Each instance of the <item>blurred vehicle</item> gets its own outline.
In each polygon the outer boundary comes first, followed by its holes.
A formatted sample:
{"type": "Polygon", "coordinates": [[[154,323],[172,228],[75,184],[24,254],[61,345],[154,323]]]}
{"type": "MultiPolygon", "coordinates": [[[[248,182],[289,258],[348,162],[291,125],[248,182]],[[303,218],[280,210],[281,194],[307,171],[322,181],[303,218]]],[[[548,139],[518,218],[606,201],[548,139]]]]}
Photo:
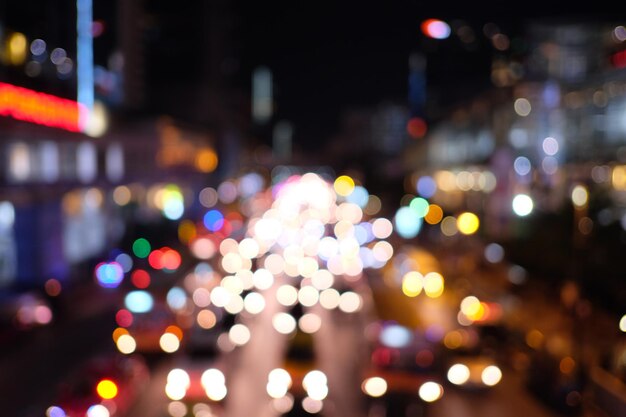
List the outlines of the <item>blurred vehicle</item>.
{"type": "Polygon", "coordinates": [[[95,415],[102,416],[122,416],[130,410],[141,391],[149,379],[149,370],[144,360],[137,356],[121,356],[116,354],[112,355],[102,356],[89,360],[80,367],[65,381],[59,386],[57,400],[48,410],[47,415],[74,417],[79,417],[95,415]]]}
{"type": "Polygon", "coordinates": [[[437,346],[427,341],[422,335],[394,322],[381,322],[372,347],[370,365],[366,373],[366,377],[378,376],[384,378],[387,383],[388,392],[408,393],[413,394],[423,383],[434,379],[439,372],[440,362],[440,355],[437,346]]]}
{"type": "Polygon", "coordinates": [[[383,412],[387,415],[423,415],[426,403],[437,401],[443,394],[443,387],[437,382],[440,374],[440,358],[438,347],[424,338],[422,333],[410,329],[393,321],[381,321],[372,325],[375,330],[372,334],[371,358],[367,368],[364,373],[361,389],[368,397],[370,412],[375,414],[383,412]]]}
{"type": "Polygon", "coordinates": [[[47,299],[34,290],[29,292],[17,294],[9,292],[0,293],[0,351],[4,351],[16,348],[24,341],[29,331],[49,325],[53,321],[54,315],[53,309],[47,299]]]}
{"type": "Polygon", "coordinates": [[[502,373],[494,359],[487,355],[460,355],[452,358],[446,374],[448,381],[453,384],[467,389],[478,390],[487,389],[498,384],[502,377],[502,373]]]}
{"type": "Polygon", "coordinates": [[[181,364],[169,371],[165,388],[165,394],[172,401],[169,406],[170,414],[179,416],[210,415],[215,412],[223,409],[223,400],[227,397],[226,377],[224,371],[224,365],[216,362],[205,362],[192,361],[181,364]]]}
{"type": "MultiPolygon", "coordinates": [[[[270,371],[266,388],[268,395],[273,398],[275,410],[289,415],[300,415],[303,410],[308,413],[316,413],[322,410],[324,401],[328,394],[328,381],[325,373],[316,368],[313,336],[298,329],[290,338],[282,367],[270,371]]],[[[290,312],[296,316],[301,315],[297,307],[290,312]]]]}
{"type": "Polygon", "coordinates": [[[444,372],[448,381],[452,384],[470,390],[486,390],[498,384],[502,378],[502,371],[498,364],[500,359],[507,359],[497,356],[508,349],[505,343],[508,337],[506,329],[500,326],[478,324],[468,327],[453,330],[447,333],[443,340],[444,344],[450,351],[446,361],[447,365],[444,372]]]}
{"type": "Polygon", "coordinates": [[[0,300],[0,325],[3,327],[13,327],[20,330],[29,329],[35,327],[44,326],[52,322],[53,316],[53,312],[49,302],[42,295],[35,291],[31,291],[21,294],[10,294],[0,300]]]}
{"type": "Polygon", "coordinates": [[[181,328],[176,325],[176,315],[163,303],[154,303],[148,311],[133,312],[123,309],[118,311],[116,318],[120,328],[116,329],[113,336],[119,350],[123,353],[131,353],[135,351],[146,354],[167,353],[172,353],[178,350],[182,342],[183,336],[183,332],[181,328]],[[128,347],[128,338],[132,339],[132,349],[128,347]],[[120,339],[120,334],[124,334],[125,338],[120,339]]]}

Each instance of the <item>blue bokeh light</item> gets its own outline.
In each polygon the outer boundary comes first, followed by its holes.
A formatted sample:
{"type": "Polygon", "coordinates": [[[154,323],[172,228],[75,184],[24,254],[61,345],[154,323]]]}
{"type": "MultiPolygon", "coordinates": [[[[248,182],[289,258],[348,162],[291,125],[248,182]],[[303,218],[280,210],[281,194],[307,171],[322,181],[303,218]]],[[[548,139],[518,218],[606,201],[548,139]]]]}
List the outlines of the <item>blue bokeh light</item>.
{"type": "Polygon", "coordinates": [[[210,210],[205,214],[204,219],[204,224],[206,228],[210,231],[214,232],[218,231],[223,227],[224,223],[224,216],[220,211],[216,210],[210,210]]]}
{"type": "Polygon", "coordinates": [[[386,327],[380,332],[379,339],[382,344],[388,347],[396,348],[400,348],[408,346],[412,340],[412,332],[408,329],[406,327],[394,324],[386,327]]]}
{"type": "Polygon", "coordinates": [[[369,193],[364,187],[360,186],[355,186],[355,187],[352,193],[346,197],[346,201],[357,205],[362,208],[365,208],[369,200],[369,193]]]}
{"type": "Polygon", "coordinates": [[[117,288],[123,280],[124,275],[124,271],[122,266],[117,262],[113,262],[109,263],[101,263],[96,266],[95,274],[99,285],[105,288],[117,288]]]}
{"type": "Polygon", "coordinates": [[[125,300],[125,305],[128,310],[134,313],[145,313],[151,311],[153,307],[154,302],[153,298],[151,294],[145,291],[131,291],[126,295],[125,300]]]}
{"type": "Polygon", "coordinates": [[[437,189],[436,182],[431,176],[425,176],[420,178],[417,182],[417,191],[422,197],[426,198],[430,198],[436,193],[437,189]]]}
{"type": "Polygon", "coordinates": [[[394,220],[396,232],[402,237],[407,239],[415,237],[420,231],[423,222],[423,218],[418,216],[412,208],[406,206],[400,208],[396,213],[394,220]]]}

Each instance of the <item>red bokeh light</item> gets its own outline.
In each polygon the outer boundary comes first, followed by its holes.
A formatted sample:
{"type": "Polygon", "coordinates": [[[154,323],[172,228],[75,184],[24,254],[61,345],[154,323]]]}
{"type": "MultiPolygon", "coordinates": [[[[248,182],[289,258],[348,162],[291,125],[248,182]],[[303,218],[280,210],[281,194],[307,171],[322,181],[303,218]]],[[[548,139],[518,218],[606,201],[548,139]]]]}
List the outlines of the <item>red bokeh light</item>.
{"type": "Polygon", "coordinates": [[[410,136],[415,139],[423,138],[427,131],[427,125],[425,121],[421,118],[417,117],[412,117],[409,121],[407,125],[407,131],[410,136]]]}
{"type": "Polygon", "coordinates": [[[136,269],[131,275],[131,281],[134,286],[141,289],[147,288],[150,284],[151,280],[150,276],[146,270],[136,269]]]}
{"type": "Polygon", "coordinates": [[[115,318],[117,323],[120,327],[127,327],[131,326],[133,321],[133,317],[131,312],[125,309],[120,309],[116,314],[115,318]]]}

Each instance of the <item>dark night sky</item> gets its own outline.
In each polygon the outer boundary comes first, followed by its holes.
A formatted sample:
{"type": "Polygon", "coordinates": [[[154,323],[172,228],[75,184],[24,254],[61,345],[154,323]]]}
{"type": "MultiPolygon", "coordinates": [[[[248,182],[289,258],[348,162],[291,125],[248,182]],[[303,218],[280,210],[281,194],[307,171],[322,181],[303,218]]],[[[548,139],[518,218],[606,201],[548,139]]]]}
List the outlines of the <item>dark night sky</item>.
{"type": "MultiPolygon", "coordinates": [[[[438,100],[445,107],[490,87],[489,73],[494,50],[482,32],[482,26],[491,21],[512,39],[522,34],[525,22],[543,18],[571,17],[583,21],[600,19],[626,22],[626,12],[615,12],[616,3],[604,0],[577,6],[564,2],[547,6],[537,0],[526,2],[444,2],[408,0],[378,1],[324,1],[308,2],[225,0],[221,3],[230,10],[235,26],[232,56],[241,62],[236,79],[242,91],[249,92],[251,71],[258,65],[267,65],[274,72],[276,118],[294,121],[297,140],[307,143],[324,140],[338,129],[341,113],[347,109],[374,107],[384,99],[406,104],[407,91],[408,57],[413,52],[425,52],[428,60],[427,74],[429,100],[438,100]],[[442,41],[430,41],[421,34],[419,25],[425,18],[440,18],[450,22],[463,21],[475,30],[477,40],[475,49],[468,51],[456,36],[442,41]]],[[[194,83],[203,78],[201,53],[193,53],[206,34],[202,28],[206,23],[204,0],[175,3],[169,0],[152,0],[144,2],[147,12],[154,15],[149,18],[144,41],[151,44],[145,70],[149,84],[194,83]]],[[[71,52],[75,32],[73,7],[75,0],[53,0],[48,7],[36,7],[38,0],[0,0],[0,12],[18,27],[28,28],[31,36],[44,36],[53,44],[67,44],[71,52]]],[[[96,40],[96,59],[105,64],[107,56],[98,53],[111,50],[115,33],[116,3],[103,0],[94,0],[96,17],[110,23],[104,36],[96,40]]]]}
{"type": "Polygon", "coordinates": [[[490,67],[495,51],[481,31],[485,23],[494,22],[511,40],[522,35],[525,23],[539,19],[572,18],[584,21],[613,18],[598,2],[595,10],[578,10],[556,6],[542,7],[535,1],[515,10],[514,3],[495,3],[497,8],[488,7],[489,3],[481,2],[472,7],[468,3],[450,2],[435,7],[431,2],[403,1],[379,2],[343,2],[339,4],[312,2],[295,2],[285,3],[251,2],[241,9],[244,25],[244,66],[266,65],[273,70],[279,117],[294,121],[296,125],[296,138],[308,143],[318,138],[322,140],[335,131],[343,109],[373,106],[385,99],[406,104],[407,91],[408,59],[411,52],[425,52],[428,60],[427,77],[432,100],[435,94],[444,107],[490,87],[490,67]],[[477,41],[473,50],[468,50],[456,35],[442,41],[426,40],[419,28],[421,21],[432,16],[451,22],[464,22],[474,29],[477,41]]]}

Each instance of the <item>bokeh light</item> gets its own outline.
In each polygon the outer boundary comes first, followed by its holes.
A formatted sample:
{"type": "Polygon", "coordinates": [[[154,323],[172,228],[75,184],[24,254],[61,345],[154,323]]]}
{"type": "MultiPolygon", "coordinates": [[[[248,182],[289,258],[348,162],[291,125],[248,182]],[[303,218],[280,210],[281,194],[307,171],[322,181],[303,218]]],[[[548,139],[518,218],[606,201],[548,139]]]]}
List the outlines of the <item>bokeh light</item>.
{"type": "Polygon", "coordinates": [[[349,195],[353,192],[355,187],[355,183],[353,179],[346,175],[342,175],[336,179],[333,185],[336,193],[341,196],[345,197],[349,195]]]}
{"type": "Polygon", "coordinates": [[[118,325],[122,327],[127,327],[131,326],[133,321],[133,317],[131,312],[125,309],[120,309],[116,314],[115,318],[118,325]]]}
{"type": "Polygon", "coordinates": [[[62,286],[60,282],[56,279],[52,278],[46,281],[44,287],[46,294],[47,294],[52,297],[57,297],[55,296],[61,295],[60,294],[62,290],[62,286]]]}
{"type": "Polygon", "coordinates": [[[457,363],[457,364],[452,365],[449,369],[447,373],[447,379],[452,383],[456,385],[461,385],[468,381],[470,377],[470,370],[466,365],[457,363]]]}
{"type": "Polygon", "coordinates": [[[533,201],[531,197],[525,194],[517,194],[512,201],[512,207],[515,214],[521,217],[529,215],[533,210],[534,206],[533,201]]]}
{"type": "Polygon", "coordinates": [[[117,288],[122,281],[124,276],[124,272],[122,267],[119,263],[115,262],[108,263],[101,263],[96,266],[95,271],[96,278],[99,285],[105,288],[117,288]]]}
{"type": "Polygon", "coordinates": [[[493,386],[499,383],[502,377],[502,372],[498,367],[494,365],[490,365],[483,370],[481,374],[481,379],[485,385],[489,386],[493,386]]]}
{"type": "Polygon", "coordinates": [[[496,243],[490,243],[485,247],[484,254],[485,259],[489,262],[494,264],[502,261],[504,257],[504,248],[500,245],[496,243]]]}
{"type": "Polygon", "coordinates": [[[160,337],[159,341],[159,345],[162,350],[167,353],[171,353],[175,352],[179,349],[180,345],[180,341],[178,337],[174,333],[166,332],[160,337]]]}
{"type": "Polygon", "coordinates": [[[532,109],[531,104],[526,98],[519,98],[515,100],[514,105],[514,109],[516,113],[520,116],[524,117],[528,116],[531,112],[532,109]]]}
{"type": "Polygon", "coordinates": [[[222,213],[218,210],[209,210],[204,216],[203,221],[205,226],[209,231],[214,232],[219,231],[224,225],[224,217],[222,213]]]}
{"type": "Polygon", "coordinates": [[[321,328],[322,324],[322,319],[317,314],[311,313],[307,313],[302,316],[298,321],[298,327],[305,333],[312,334],[316,332],[321,328]]]}
{"type": "Polygon", "coordinates": [[[429,207],[429,203],[426,199],[419,197],[415,197],[417,198],[412,199],[409,205],[410,208],[413,209],[416,215],[421,218],[425,217],[427,215],[429,207]]]}
{"type": "Polygon", "coordinates": [[[154,302],[153,298],[151,294],[145,291],[139,290],[129,292],[126,296],[124,300],[125,306],[128,310],[134,313],[145,313],[150,311],[153,307],[154,302]]]}
{"type": "Polygon", "coordinates": [[[387,389],[387,383],[384,378],[378,377],[371,377],[364,380],[361,387],[363,392],[368,395],[372,397],[381,397],[386,393],[387,389]]]}
{"type": "Polygon", "coordinates": [[[449,37],[451,33],[451,29],[449,25],[445,22],[437,19],[428,19],[422,22],[421,27],[422,32],[428,37],[441,40],[449,37]]]}
{"type": "Polygon", "coordinates": [[[89,407],[86,414],[86,417],[110,417],[110,412],[104,405],[98,404],[89,407]]]}
{"type": "Polygon", "coordinates": [[[436,272],[428,272],[424,277],[424,291],[428,297],[432,298],[436,298],[442,295],[444,288],[444,280],[442,275],[436,272]]]}
{"type": "Polygon", "coordinates": [[[136,342],[134,338],[128,334],[121,334],[117,340],[116,345],[119,351],[124,354],[130,354],[134,352],[137,346],[136,342]]]}
{"type": "Polygon", "coordinates": [[[249,331],[248,327],[242,324],[234,324],[229,331],[229,338],[234,345],[240,346],[245,345],[250,340],[251,336],[250,329],[249,331]]]}
{"type": "Polygon", "coordinates": [[[395,229],[400,236],[406,239],[410,239],[416,237],[420,231],[422,224],[422,217],[418,216],[414,210],[407,206],[399,208],[394,218],[395,229]]]}
{"type": "Polygon", "coordinates": [[[457,221],[457,227],[460,232],[465,235],[470,235],[476,233],[479,227],[480,223],[478,217],[474,213],[468,212],[464,212],[458,216],[457,221]]]}
{"type": "Polygon", "coordinates": [[[576,185],[572,190],[571,195],[571,199],[574,206],[580,208],[586,206],[588,202],[589,195],[588,191],[586,187],[582,185],[576,185]]]}
{"type": "Polygon", "coordinates": [[[132,250],[136,257],[141,258],[147,258],[151,251],[151,246],[149,242],[144,238],[139,238],[134,241],[132,246],[132,250]]]}
{"type": "Polygon", "coordinates": [[[411,342],[413,338],[412,334],[409,329],[403,326],[394,324],[387,326],[381,330],[379,337],[380,342],[384,345],[389,347],[396,348],[401,348],[407,346],[411,342]]]}
{"type": "Polygon", "coordinates": [[[284,312],[281,312],[274,315],[272,319],[272,325],[276,331],[282,334],[289,334],[293,332],[296,328],[297,323],[294,317],[289,314],[284,312]]]}
{"type": "Polygon", "coordinates": [[[435,195],[437,188],[436,181],[430,176],[424,176],[419,178],[416,184],[417,192],[423,197],[427,199],[435,195]]]}
{"type": "Polygon", "coordinates": [[[424,218],[424,219],[427,223],[432,225],[437,224],[443,219],[443,211],[441,207],[439,205],[435,204],[430,204],[428,208],[428,210],[424,218]]]}
{"type": "Polygon", "coordinates": [[[47,408],[46,413],[46,417],[66,417],[66,415],[65,411],[61,408],[57,406],[51,406],[47,408]]]}
{"type": "Polygon", "coordinates": [[[402,290],[405,295],[409,297],[415,297],[421,293],[423,286],[423,275],[416,271],[410,271],[404,275],[402,282],[402,290]]]}
{"type": "Polygon", "coordinates": [[[419,388],[418,392],[419,396],[423,401],[428,402],[433,402],[441,398],[443,394],[443,387],[439,384],[435,382],[429,381],[422,384],[419,388]]]}
{"type": "Polygon", "coordinates": [[[118,393],[118,388],[116,384],[111,380],[107,379],[102,379],[104,380],[99,381],[96,387],[96,390],[99,396],[103,399],[112,399],[116,397],[118,393]]]}

